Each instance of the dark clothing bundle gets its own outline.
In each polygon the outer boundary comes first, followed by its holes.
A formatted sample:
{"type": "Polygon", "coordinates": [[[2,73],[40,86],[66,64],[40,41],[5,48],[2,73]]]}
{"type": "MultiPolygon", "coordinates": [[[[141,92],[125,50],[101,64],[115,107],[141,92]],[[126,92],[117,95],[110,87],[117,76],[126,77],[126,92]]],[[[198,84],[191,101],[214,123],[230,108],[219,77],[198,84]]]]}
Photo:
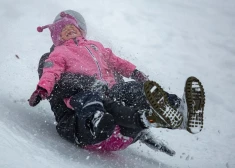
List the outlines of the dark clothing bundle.
{"type": "MultiPolygon", "coordinates": [[[[82,99],[82,94],[84,91],[88,91],[90,87],[94,84],[96,78],[75,74],[69,73],[65,73],[57,83],[54,87],[52,93],[48,98],[51,108],[54,113],[57,124],[56,128],[59,134],[64,138],[72,142],[75,142],[75,137],[84,137],[79,140],[81,146],[89,144],[97,143],[105,139],[109,135],[92,139],[90,134],[88,130],[84,131],[85,129],[85,124],[80,123],[84,123],[78,115],[80,115],[81,111],[76,103],[71,103],[72,106],[77,108],[73,110],[67,107],[64,102],[64,98],[68,98],[74,95],[72,101],[76,98],[75,100],[82,99]],[[87,135],[84,135],[84,132],[87,132],[87,135]]],[[[119,80],[119,84],[115,85],[107,92],[108,98],[102,100],[104,105],[104,109],[114,117],[115,123],[120,126],[121,132],[124,136],[135,138],[140,131],[144,129],[139,120],[139,113],[137,113],[138,110],[144,108],[148,107],[149,108],[143,94],[142,89],[142,84],[137,82],[127,82],[126,84],[119,74],[116,79],[119,80]],[[122,106],[124,102],[127,106],[122,106]],[[136,95],[138,95],[138,99],[136,99],[136,95]],[[112,100],[116,100],[115,102],[112,100]],[[140,102],[134,101],[136,100],[140,102]]],[[[48,57],[50,53],[45,53],[40,60],[38,69],[39,79],[42,75],[44,62],[48,57]]]]}
{"type": "MultiPolygon", "coordinates": [[[[59,135],[68,140],[81,146],[93,144],[100,142],[108,138],[113,129],[115,125],[119,125],[121,134],[128,137],[138,140],[136,137],[145,128],[140,121],[140,117],[138,111],[145,109],[150,109],[150,107],[146,100],[145,96],[143,92],[143,83],[134,81],[128,82],[124,82],[123,78],[118,74],[115,76],[118,83],[106,92],[106,98],[102,100],[98,100],[103,102],[104,108],[99,110],[103,110],[112,115],[115,121],[109,129],[111,130],[106,130],[107,134],[100,134],[95,137],[91,134],[87,125],[87,119],[91,118],[92,114],[89,114],[89,109],[82,110],[78,102],[81,101],[89,101],[94,95],[89,96],[90,92],[89,91],[91,87],[95,82],[97,80],[93,77],[85,76],[78,74],[64,73],[61,78],[56,84],[51,94],[48,98],[51,108],[54,113],[57,124],[56,128],[59,135]],[[74,110],[68,108],[64,102],[64,98],[68,98],[72,96],[70,103],[74,110]],[[86,115],[83,117],[80,115],[86,115]]],[[[42,76],[43,68],[45,60],[48,58],[50,53],[45,53],[41,58],[39,64],[38,70],[39,78],[42,76]]],[[[175,95],[168,94],[169,101],[174,105],[178,106],[177,101],[181,100],[175,95]]],[[[135,72],[137,77],[138,73],[139,72],[135,72]]],[[[54,50],[52,46],[51,51],[54,50]]]]}

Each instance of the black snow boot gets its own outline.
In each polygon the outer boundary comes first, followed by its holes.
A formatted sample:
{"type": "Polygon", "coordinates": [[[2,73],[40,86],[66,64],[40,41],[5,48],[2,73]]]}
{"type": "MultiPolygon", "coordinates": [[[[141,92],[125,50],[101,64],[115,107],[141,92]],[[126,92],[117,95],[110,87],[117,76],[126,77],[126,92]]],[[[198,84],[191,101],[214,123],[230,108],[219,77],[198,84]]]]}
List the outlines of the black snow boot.
{"type": "Polygon", "coordinates": [[[146,113],[146,116],[151,123],[158,122],[159,124],[159,119],[163,121],[165,123],[165,127],[175,129],[173,128],[178,128],[181,124],[183,120],[182,112],[181,114],[178,110],[178,109],[169,102],[168,99],[166,92],[163,90],[159,84],[153,81],[146,81],[144,84],[144,90],[146,98],[152,110],[148,113],[146,113]]]}
{"type": "Polygon", "coordinates": [[[195,77],[189,77],[186,82],[184,90],[184,94],[181,102],[180,105],[179,111],[183,114],[183,122],[181,126],[182,129],[186,129],[189,132],[193,134],[199,133],[202,129],[203,128],[203,124],[205,100],[205,94],[203,86],[201,82],[195,77]]]}

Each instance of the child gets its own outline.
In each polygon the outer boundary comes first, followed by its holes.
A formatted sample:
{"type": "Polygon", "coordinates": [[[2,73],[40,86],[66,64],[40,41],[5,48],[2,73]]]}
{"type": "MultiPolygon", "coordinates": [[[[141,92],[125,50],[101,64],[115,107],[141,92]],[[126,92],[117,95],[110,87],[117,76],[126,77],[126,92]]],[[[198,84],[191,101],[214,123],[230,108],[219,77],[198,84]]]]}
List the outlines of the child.
{"type": "Polygon", "coordinates": [[[57,128],[58,133],[63,137],[86,149],[113,150],[117,150],[124,149],[137,140],[140,140],[156,150],[162,151],[170,155],[174,155],[174,151],[170,149],[160,141],[152,137],[150,132],[146,131],[150,126],[172,128],[186,128],[189,132],[194,133],[200,132],[203,125],[203,114],[205,97],[203,88],[199,80],[193,77],[189,78],[186,83],[185,97],[180,107],[188,106],[184,118],[178,109],[180,100],[177,96],[166,93],[157,83],[150,81],[142,72],[138,71],[134,65],[114,55],[110,49],[104,48],[100,43],[85,39],[86,33],[86,25],[82,16],[78,13],[74,11],[69,10],[61,13],[55,20],[53,24],[37,28],[39,32],[46,28],[50,29],[54,45],[52,53],[44,55],[40,61],[39,68],[39,73],[40,79],[36,89],[29,100],[30,106],[35,106],[43,99],[47,98],[50,102],[52,110],[58,123],[57,128]],[[130,82],[122,82],[120,75],[137,80],[130,82]],[[193,109],[193,102],[195,105],[193,109]]]}

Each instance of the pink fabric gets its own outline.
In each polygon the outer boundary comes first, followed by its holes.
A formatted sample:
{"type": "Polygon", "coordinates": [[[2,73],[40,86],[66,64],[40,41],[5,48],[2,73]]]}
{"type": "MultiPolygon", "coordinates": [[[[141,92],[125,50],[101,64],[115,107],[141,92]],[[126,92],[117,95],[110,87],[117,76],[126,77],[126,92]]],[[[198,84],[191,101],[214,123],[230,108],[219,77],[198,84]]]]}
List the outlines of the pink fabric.
{"type": "Polygon", "coordinates": [[[65,72],[69,72],[81,74],[95,77],[100,80],[102,80],[108,83],[109,87],[111,87],[115,84],[114,71],[116,71],[128,78],[132,73],[135,70],[136,66],[129,62],[114,55],[110,49],[102,47],[104,46],[98,42],[87,40],[82,37],[77,38],[78,44],[75,44],[73,39],[67,41],[63,44],[59,46],[55,47],[54,51],[50,54],[49,58],[45,62],[52,66],[43,68],[43,74],[38,84],[41,87],[47,90],[48,94],[50,95],[55,83],[60,79],[61,74],[65,72]]]}
{"type": "Polygon", "coordinates": [[[129,137],[123,136],[120,132],[120,127],[118,126],[116,126],[114,131],[112,135],[107,139],[99,143],[92,145],[88,145],[84,147],[84,149],[91,150],[109,151],[113,151],[122,150],[128,147],[133,141],[133,139],[129,137]]]}
{"type": "Polygon", "coordinates": [[[74,18],[64,17],[62,18],[53,24],[50,25],[49,28],[51,32],[51,37],[53,42],[55,46],[61,45],[64,41],[61,39],[60,35],[63,29],[66,25],[70,25],[71,24],[75,26],[79,29],[78,25],[75,19],[74,18]]]}
{"type": "Polygon", "coordinates": [[[75,109],[70,105],[70,101],[71,97],[70,98],[66,98],[64,99],[64,103],[65,103],[67,107],[73,110],[75,109]]]}
{"type": "Polygon", "coordinates": [[[58,46],[64,43],[64,40],[60,38],[62,37],[60,35],[63,29],[66,25],[72,25],[76,26],[80,31],[80,28],[76,20],[73,16],[66,14],[65,13],[62,17],[62,18],[55,22],[55,23],[40,27],[37,28],[38,32],[42,32],[43,30],[44,29],[49,28],[51,33],[51,37],[53,42],[55,46],[58,46]]]}

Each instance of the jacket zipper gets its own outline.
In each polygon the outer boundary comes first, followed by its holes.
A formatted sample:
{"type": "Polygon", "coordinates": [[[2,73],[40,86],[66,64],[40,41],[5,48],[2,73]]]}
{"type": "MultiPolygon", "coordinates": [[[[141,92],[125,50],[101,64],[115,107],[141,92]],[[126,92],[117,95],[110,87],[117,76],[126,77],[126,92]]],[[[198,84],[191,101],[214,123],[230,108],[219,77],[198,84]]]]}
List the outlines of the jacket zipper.
{"type": "Polygon", "coordinates": [[[85,46],[85,47],[88,51],[96,64],[99,72],[100,79],[103,80],[103,79],[100,66],[96,58],[90,50],[89,48],[85,46]]]}

